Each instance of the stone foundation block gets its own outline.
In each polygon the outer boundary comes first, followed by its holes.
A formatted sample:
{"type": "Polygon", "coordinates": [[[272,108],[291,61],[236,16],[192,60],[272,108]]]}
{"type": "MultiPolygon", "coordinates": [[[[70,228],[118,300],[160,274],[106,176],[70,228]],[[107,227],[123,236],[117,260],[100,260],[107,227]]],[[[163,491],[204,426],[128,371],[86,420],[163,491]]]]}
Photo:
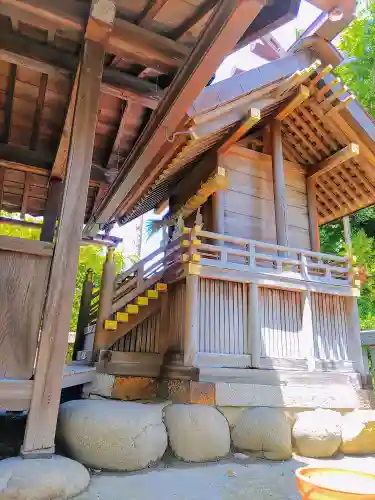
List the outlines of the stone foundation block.
{"type": "Polygon", "coordinates": [[[167,446],[167,435],[162,416],[164,404],[144,404],[128,402],[105,400],[78,400],[61,404],[58,423],[58,437],[70,456],[87,466],[99,469],[126,471],[130,471],[142,469],[159,460],[163,455],[167,446]]]}
{"type": "Polygon", "coordinates": [[[172,450],[177,457],[188,462],[201,462],[217,460],[226,456],[230,450],[230,436],[229,427],[226,419],[217,409],[210,406],[202,405],[193,405],[173,404],[165,408],[165,420],[168,432],[169,440],[172,450]]]}
{"type": "Polygon", "coordinates": [[[262,451],[265,457],[271,460],[280,460],[289,459],[292,455],[291,432],[291,426],[289,418],[282,409],[272,408],[260,407],[245,409],[234,422],[231,432],[232,441],[235,448],[239,450],[256,451],[254,452],[262,451]]]}
{"type": "Polygon", "coordinates": [[[347,414],[342,417],[342,438],[341,451],[346,454],[371,454],[375,453],[375,410],[358,410],[347,414]]]}
{"type": "Polygon", "coordinates": [[[298,453],[304,456],[318,458],[330,457],[334,455],[340,447],[341,441],[341,435],[342,417],[339,412],[330,410],[318,409],[314,411],[306,411],[298,414],[293,428],[292,434],[298,453]]]}

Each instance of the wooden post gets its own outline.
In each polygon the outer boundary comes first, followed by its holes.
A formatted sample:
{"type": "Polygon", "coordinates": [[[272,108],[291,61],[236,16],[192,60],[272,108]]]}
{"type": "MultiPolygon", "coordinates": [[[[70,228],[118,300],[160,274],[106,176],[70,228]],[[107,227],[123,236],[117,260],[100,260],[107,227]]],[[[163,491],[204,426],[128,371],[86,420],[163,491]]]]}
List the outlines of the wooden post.
{"type": "Polygon", "coordinates": [[[199,294],[199,276],[192,274],[188,274],[186,278],[185,326],[184,333],[184,366],[194,367],[196,363],[196,359],[198,350],[198,326],[199,294]]]}
{"type": "Polygon", "coordinates": [[[303,343],[308,366],[308,371],[315,371],[315,358],[314,341],[314,337],[312,315],[312,300],[310,291],[302,291],[301,294],[302,327],[303,343]]]}
{"type": "Polygon", "coordinates": [[[49,183],[49,187],[47,200],[41,233],[40,238],[41,241],[46,241],[53,242],[56,226],[56,224],[61,206],[64,184],[60,179],[55,179],[51,178],[49,183]]]}
{"type": "Polygon", "coordinates": [[[112,303],[114,294],[115,278],[115,267],[113,259],[114,248],[108,248],[106,260],[103,267],[100,290],[98,315],[97,320],[94,341],[94,359],[97,359],[101,349],[107,345],[106,333],[104,329],[104,321],[108,319],[112,312],[112,303]]]}
{"type": "Polygon", "coordinates": [[[316,179],[309,177],[311,178],[307,178],[307,194],[308,208],[309,226],[311,247],[312,251],[320,252],[320,237],[319,230],[318,217],[316,195],[316,179]]]}
{"type": "Polygon", "coordinates": [[[225,229],[224,206],[224,198],[225,194],[223,190],[219,190],[212,194],[212,210],[213,232],[221,234],[224,234],[225,229]]]}
{"type": "Polygon", "coordinates": [[[250,346],[250,350],[253,368],[260,368],[261,348],[261,330],[259,312],[259,290],[257,285],[250,282],[248,290],[248,345],[250,346]]]}
{"type": "Polygon", "coordinates": [[[361,341],[360,332],[360,328],[358,308],[357,299],[355,296],[350,296],[345,298],[346,302],[346,306],[349,336],[348,340],[349,342],[349,355],[351,360],[355,362],[356,371],[361,374],[365,374],[365,371],[363,362],[361,341]]]}
{"type": "Polygon", "coordinates": [[[105,51],[104,45],[85,39],[81,59],[81,69],[77,93],[77,101],[75,107],[62,206],[46,296],[39,348],[34,377],[33,391],[22,450],[23,456],[48,456],[54,453],[54,440],[60,399],[62,378],[68,342],[68,338],[80,245],[82,234],[91,167],[105,51]]]}
{"type": "Polygon", "coordinates": [[[281,133],[281,122],[274,119],[271,123],[271,137],[272,155],[273,177],[275,208],[276,231],[277,239],[277,244],[284,246],[288,246],[288,235],[287,206],[283,158],[282,138],[281,133]]]}
{"type": "Polygon", "coordinates": [[[78,318],[76,334],[73,351],[73,360],[76,360],[77,352],[83,350],[84,346],[84,340],[85,336],[84,331],[89,322],[90,308],[92,298],[93,284],[92,280],[93,272],[91,268],[87,270],[86,278],[83,284],[81,297],[79,314],[78,318]]]}
{"type": "Polygon", "coordinates": [[[349,216],[345,216],[344,218],[343,216],[343,221],[344,235],[347,252],[348,256],[351,257],[352,255],[352,246],[351,235],[350,220],[349,216]]]}

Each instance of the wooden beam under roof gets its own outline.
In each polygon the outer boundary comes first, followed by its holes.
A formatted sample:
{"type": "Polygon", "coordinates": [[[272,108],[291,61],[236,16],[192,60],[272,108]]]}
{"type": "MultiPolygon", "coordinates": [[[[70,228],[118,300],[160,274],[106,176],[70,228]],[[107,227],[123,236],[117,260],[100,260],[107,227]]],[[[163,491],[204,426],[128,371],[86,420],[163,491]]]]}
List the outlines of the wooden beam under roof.
{"type": "Polygon", "coordinates": [[[222,154],[226,153],[233,144],[240,140],[243,135],[249,131],[255,124],[259,122],[261,115],[260,110],[255,108],[251,108],[247,116],[244,120],[234,127],[234,129],[228,135],[223,144],[219,147],[218,152],[222,154]]]}
{"type": "Polygon", "coordinates": [[[339,165],[359,155],[360,149],[357,143],[351,143],[350,144],[319,163],[317,166],[309,170],[308,176],[312,178],[316,178],[324,174],[325,174],[339,165]]]}
{"type": "Polygon", "coordinates": [[[168,36],[176,41],[180,38],[188,31],[193,27],[206,15],[214,8],[217,3],[217,0],[205,0],[193,13],[189,18],[171,32],[168,36]]]}
{"type": "Polygon", "coordinates": [[[148,0],[148,2],[142,12],[138,18],[136,23],[141,26],[147,26],[147,25],[159,12],[168,1],[169,0],[148,0]]]}
{"type": "MultiPolygon", "coordinates": [[[[0,30],[0,59],[12,64],[18,65],[38,72],[53,76],[64,74],[70,76],[76,72],[78,61],[78,57],[70,53],[63,51],[51,46],[21,35],[17,35],[0,30]]],[[[134,100],[138,100],[146,106],[154,109],[157,105],[160,98],[161,92],[157,85],[113,68],[105,68],[103,72],[103,78],[101,91],[119,98],[126,99],[130,97],[134,100]]]]}
{"type": "MultiPolygon", "coordinates": [[[[174,71],[181,66],[191,50],[184,45],[120,18],[116,18],[106,46],[106,51],[119,55],[127,56],[149,67],[167,72],[174,71]]],[[[2,0],[0,6],[0,14],[2,10],[2,4],[6,7],[6,15],[14,14],[19,21],[43,27],[51,28],[51,24],[57,30],[62,30],[67,37],[71,31],[83,35],[87,18],[89,14],[89,4],[84,2],[74,2],[67,0],[60,2],[52,2],[48,0],[2,0]]],[[[89,31],[86,36],[91,36],[89,31]]]]}
{"type": "Polygon", "coordinates": [[[263,3],[256,0],[245,0],[241,2],[234,0],[222,0],[217,6],[208,26],[203,32],[197,44],[167,90],[160,104],[153,114],[115,181],[103,199],[96,213],[92,215],[84,231],[91,235],[97,232],[97,224],[103,224],[120,211],[128,208],[124,202],[132,189],[141,182],[147,183],[147,175],[167,152],[171,149],[172,144],[167,141],[167,137],[174,133],[185,117],[186,113],[200,92],[221,62],[225,54],[231,50],[244,32],[263,7],[263,3]]]}

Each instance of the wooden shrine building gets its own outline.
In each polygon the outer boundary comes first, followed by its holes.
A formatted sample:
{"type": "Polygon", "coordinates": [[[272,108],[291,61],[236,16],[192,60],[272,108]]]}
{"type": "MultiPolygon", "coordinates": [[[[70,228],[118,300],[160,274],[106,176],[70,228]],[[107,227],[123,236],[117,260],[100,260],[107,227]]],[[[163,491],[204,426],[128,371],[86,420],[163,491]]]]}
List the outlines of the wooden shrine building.
{"type": "MultiPolygon", "coordinates": [[[[110,248],[99,291],[94,289],[89,276],[84,286],[75,351],[76,363],[92,363],[99,373],[167,380],[183,380],[214,385],[216,404],[227,404],[232,396],[216,380],[242,380],[241,400],[257,393],[254,377],[284,377],[290,371],[305,379],[331,382],[332,371],[343,386],[355,384],[358,390],[349,401],[335,400],[336,407],[357,406],[367,398],[360,379],[363,369],[356,298],[359,294],[352,257],[320,254],[318,226],[375,203],[375,125],[333,73],[341,58],[330,42],[353,17],[354,1],[313,1],[324,12],[282,58],[214,85],[208,85],[225,56],[268,33],[298,14],[299,0],[171,0],[130,2],[126,0],[0,0],[0,209],[21,214],[18,224],[29,225],[24,215],[43,216],[39,241],[0,236],[1,284],[0,329],[0,409],[29,411],[22,453],[26,456],[52,454],[60,397],[79,250],[82,241],[110,242],[113,224],[124,224],[154,208],[170,207],[163,224],[171,229],[160,248],[128,270],[115,277],[110,248]]],[[[269,407],[276,403],[271,396],[264,396],[269,407]]]]}

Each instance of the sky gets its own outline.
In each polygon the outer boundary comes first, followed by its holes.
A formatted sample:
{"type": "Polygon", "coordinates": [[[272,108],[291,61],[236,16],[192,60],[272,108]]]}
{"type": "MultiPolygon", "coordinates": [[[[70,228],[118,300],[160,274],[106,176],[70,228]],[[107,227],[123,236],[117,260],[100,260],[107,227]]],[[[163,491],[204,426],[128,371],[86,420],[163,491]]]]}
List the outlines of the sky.
{"type": "MultiPolygon", "coordinates": [[[[314,21],[321,12],[320,10],[306,1],[302,0],[298,15],[295,19],[277,29],[271,32],[285,50],[296,40],[296,34],[297,30],[304,30],[314,21]]],[[[226,58],[217,71],[215,81],[216,82],[230,77],[234,68],[237,67],[244,70],[248,70],[253,68],[258,67],[267,61],[253,54],[247,46],[226,58]]],[[[135,254],[137,246],[137,226],[140,220],[135,220],[122,227],[117,227],[112,230],[112,234],[123,238],[123,249],[126,254],[135,254]]],[[[154,235],[149,241],[143,233],[143,240],[141,257],[145,257],[159,246],[160,242],[160,235],[154,235]]],[[[148,218],[152,218],[152,212],[144,215],[144,223],[148,218]]]]}

